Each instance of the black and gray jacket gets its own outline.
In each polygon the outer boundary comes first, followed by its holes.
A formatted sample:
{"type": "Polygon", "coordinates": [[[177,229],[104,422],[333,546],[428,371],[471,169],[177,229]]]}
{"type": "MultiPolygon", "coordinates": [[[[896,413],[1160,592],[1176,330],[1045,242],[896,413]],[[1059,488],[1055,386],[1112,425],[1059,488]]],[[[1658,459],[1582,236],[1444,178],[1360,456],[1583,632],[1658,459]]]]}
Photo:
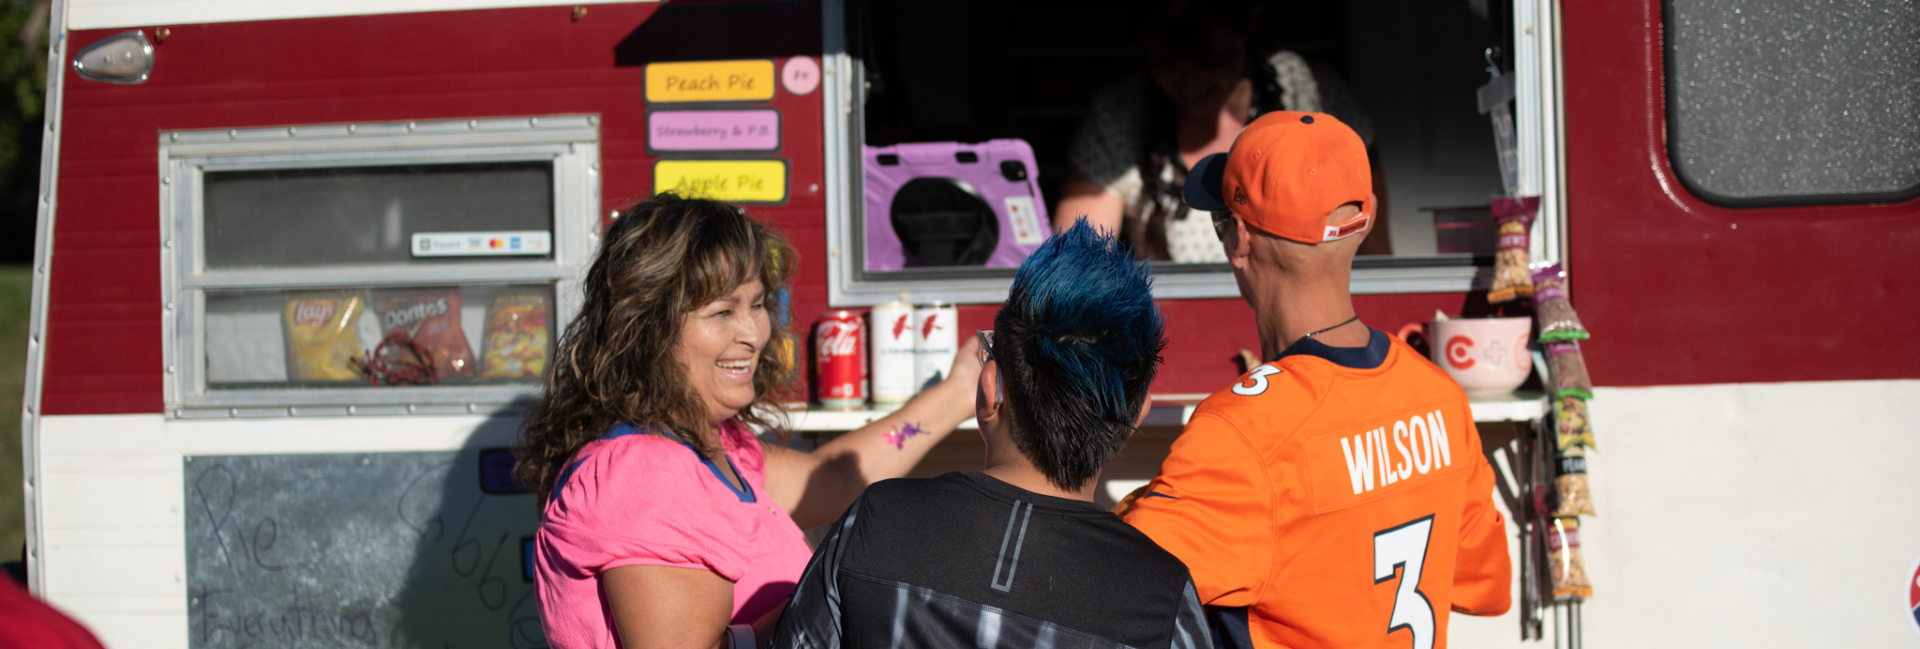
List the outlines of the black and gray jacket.
{"type": "Polygon", "coordinates": [[[891,480],[874,484],[854,503],[817,548],[772,639],[772,647],[1006,647],[1037,648],[1122,647],[1197,649],[1210,648],[1209,631],[1187,569],[1180,561],[1110,513],[1093,504],[1030,493],[980,473],[950,473],[936,478],[891,480]]]}

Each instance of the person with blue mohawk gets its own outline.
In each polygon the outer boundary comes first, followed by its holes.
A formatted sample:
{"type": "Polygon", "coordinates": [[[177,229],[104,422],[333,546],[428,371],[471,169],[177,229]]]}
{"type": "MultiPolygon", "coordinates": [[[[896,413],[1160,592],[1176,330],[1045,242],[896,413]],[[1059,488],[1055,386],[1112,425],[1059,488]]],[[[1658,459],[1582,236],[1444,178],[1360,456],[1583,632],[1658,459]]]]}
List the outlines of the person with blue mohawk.
{"type": "Polygon", "coordinates": [[[772,637],[772,647],[1168,647],[1179,649],[1210,647],[1209,633],[1190,573],[1179,560],[1093,502],[1099,474],[1143,420],[1165,339],[1147,267],[1082,220],[1045,243],[1023,262],[992,330],[979,332],[982,368],[974,406],[987,453],[985,470],[923,479],[892,479],[871,485],[820,543],[772,637]]]}

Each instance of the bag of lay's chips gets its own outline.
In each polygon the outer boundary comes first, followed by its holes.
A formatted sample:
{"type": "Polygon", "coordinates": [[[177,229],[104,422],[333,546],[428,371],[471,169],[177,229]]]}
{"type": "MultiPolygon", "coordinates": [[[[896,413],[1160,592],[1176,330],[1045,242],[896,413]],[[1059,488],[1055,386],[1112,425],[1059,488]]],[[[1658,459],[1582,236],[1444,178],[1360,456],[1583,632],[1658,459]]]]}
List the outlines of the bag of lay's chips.
{"type": "Polygon", "coordinates": [[[283,323],[286,333],[289,378],[298,381],[322,381],[353,380],[361,378],[349,361],[357,356],[361,350],[355,325],[364,307],[363,300],[357,293],[342,291],[289,292],[283,314],[283,323]]]}
{"type": "Polygon", "coordinates": [[[438,379],[473,377],[476,373],[475,360],[460,321],[460,291],[456,288],[380,290],[374,293],[375,308],[382,330],[390,334],[396,330],[403,332],[432,357],[438,379]]]}
{"type": "Polygon", "coordinates": [[[493,298],[488,312],[480,374],[484,377],[497,378],[542,377],[546,368],[550,344],[547,298],[539,293],[502,294],[493,298]]]}

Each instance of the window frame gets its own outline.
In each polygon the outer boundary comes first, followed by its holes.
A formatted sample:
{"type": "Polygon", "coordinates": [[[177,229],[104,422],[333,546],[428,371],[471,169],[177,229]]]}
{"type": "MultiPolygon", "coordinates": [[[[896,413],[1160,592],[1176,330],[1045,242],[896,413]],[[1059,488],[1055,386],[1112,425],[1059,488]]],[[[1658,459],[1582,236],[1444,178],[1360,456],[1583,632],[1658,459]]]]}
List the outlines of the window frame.
{"type": "Polygon", "coordinates": [[[1676,0],[1663,0],[1660,8],[1661,54],[1663,62],[1660,81],[1666,138],[1663,148],[1672,175],[1689,194],[1710,205],[1733,209],[1889,204],[1906,202],[1920,197],[1920,182],[1900,189],[1865,192],[1840,192],[1746,196],[1724,193],[1712,187],[1694,170],[1714,167],[1713,163],[1694,164],[1687,160],[1688,147],[1696,140],[1703,140],[1681,119],[1685,110],[1682,93],[1688,84],[1681,77],[1682,67],[1687,59],[1697,53],[1682,50],[1682,41],[1672,23],[1680,13],[1675,8],[1676,0]]]}
{"type": "Polygon", "coordinates": [[[529,400],[540,389],[538,384],[509,385],[208,389],[204,334],[209,291],[517,284],[552,284],[552,342],[580,308],[578,284],[598,245],[599,179],[599,128],[595,114],[162,132],[159,138],[163,336],[165,413],[172,418],[453,413],[489,412],[529,400]],[[467,263],[426,265],[366,264],[304,268],[207,270],[203,260],[204,182],[206,172],[551,160],[553,185],[553,251],[550,259],[480,259],[467,263]]]}
{"type": "MultiPolygon", "coordinates": [[[[828,258],[828,303],[835,308],[868,306],[894,301],[906,292],[914,302],[944,301],[962,304],[994,303],[1004,300],[1011,285],[1014,269],[987,269],[869,272],[864,269],[863,186],[864,68],[848,44],[845,0],[823,0],[823,30],[826,83],[822,85],[828,258]]],[[[1515,128],[1519,146],[1520,194],[1541,197],[1541,207],[1533,228],[1530,256],[1537,263],[1566,262],[1565,170],[1562,154],[1563,123],[1558,0],[1514,0],[1515,128]]],[[[1354,294],[1453,293],[1490,289],[1492,282],[1491,256],[1451,255],[1360,257],[1354,263],[1351,289],[1354,294]]],[[[1240,299],[1238,287],[1226,264],[1155,265],[1153,293],[1156,299],[1240,299]]]]}

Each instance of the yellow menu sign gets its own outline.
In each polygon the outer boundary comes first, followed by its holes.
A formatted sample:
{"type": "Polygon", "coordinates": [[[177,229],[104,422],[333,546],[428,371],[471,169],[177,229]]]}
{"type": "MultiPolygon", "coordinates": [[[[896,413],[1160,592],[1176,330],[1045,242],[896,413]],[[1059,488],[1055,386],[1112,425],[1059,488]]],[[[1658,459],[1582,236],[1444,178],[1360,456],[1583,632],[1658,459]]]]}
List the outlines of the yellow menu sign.
{"type": "Polygon", "coordinates": [[[767,101],[773,98],[777,81],[773,60],[758,60],[742,60],[650,63],[645,66],[645,94],[648,102],[767,101]]]}
{"type": "Polygon", "coordinates": [[[786,200],[787,170],[785,160],[660,160],[654,166],[654,194],[671,192],[688,197],[699,197],[725,201],[748,202],[780,202],[786,200]]]}

